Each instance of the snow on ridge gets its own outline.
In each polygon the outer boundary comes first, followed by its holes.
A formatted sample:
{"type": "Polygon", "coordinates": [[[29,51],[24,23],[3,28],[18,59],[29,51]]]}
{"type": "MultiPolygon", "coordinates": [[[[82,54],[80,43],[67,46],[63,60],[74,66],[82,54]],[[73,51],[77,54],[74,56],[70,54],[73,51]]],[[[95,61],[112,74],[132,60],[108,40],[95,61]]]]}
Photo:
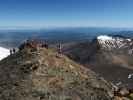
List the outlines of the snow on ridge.
{"type": "Polygon", "coordinates": [[[10,53],[9,49],[8,49],[1,47],[0,48],[0,60],[1,60],[5,58],[9,55],[10,55],[10,53]]]}
{"type": "Polygon", "coordinates": [[[99,40],[112,40],[114,39],[110,36],[105,35],[101,35],[96,38],[99,40]]]}
{"type": "Polygon", "coordinates": [[[131,42],[131,39],[129,38],[125,39],[120,37],[114,37],[106,35],[101,35],[96,38],[99,40],[106,41],[110,40],[108,41],[113,40],[121,41],[126,40],[130,42],[131,42]]]}
{"type": "Polygon", "coordinates": [[[128,52],[129,54],[129,52],[133,53],[133,48],[130,48],[133,46],[133,42],[132,39],[128,38],[124,38],[117,36],[116,37],[105,35],[101,35],[97,37],[98,42],[103,49],[109,50],[113,50],[117,48],[119,49],[123,48],[121,49],[125,48],[124,49],[126,48],[128,52]]]}

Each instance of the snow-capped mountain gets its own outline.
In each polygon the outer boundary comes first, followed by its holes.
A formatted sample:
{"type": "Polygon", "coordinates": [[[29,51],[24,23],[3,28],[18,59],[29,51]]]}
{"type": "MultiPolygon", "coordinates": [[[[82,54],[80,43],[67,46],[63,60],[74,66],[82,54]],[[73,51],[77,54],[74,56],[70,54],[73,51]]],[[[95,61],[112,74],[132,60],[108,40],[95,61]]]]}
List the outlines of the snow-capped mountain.
{"type": "Polygon", "coordinates": [[[99,45],[101,49],[107,50],[111,50],[109,51],[115,50],[120,51],[118,50],[122,51],[122,50],[127,52],[129,54],[133,54],[133,40],[129,38],[122,37],[118,36],[114,36],[100,35],[102,36],[98,36],[97,39],[99,45]]]}
{"type": "Polygon", "coordinates": [[[133,60],[132,62],[133,56],[133,40],[129,38],[124,37],[119,35],[101,35],[91,40],[93,41],[85,41],[78,43],[63,46],[64,50],[64,54],[66,55],[77,62],[82,64],[86,67],[91,69],[98,73],[98,74],[108,80],[113,82],[114,84],[118,85],[118,83],[121,83],[120,87],[122,86],[133,87],[132,73],[133,73],[133,60]]]}

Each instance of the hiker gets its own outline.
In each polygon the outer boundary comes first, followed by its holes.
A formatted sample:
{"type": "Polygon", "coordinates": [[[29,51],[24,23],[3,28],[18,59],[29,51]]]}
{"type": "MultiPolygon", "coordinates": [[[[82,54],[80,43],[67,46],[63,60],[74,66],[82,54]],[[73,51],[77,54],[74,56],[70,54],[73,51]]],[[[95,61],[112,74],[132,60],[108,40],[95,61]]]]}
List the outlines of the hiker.
{"type": "Polygon", "coordinates": [[[12,51],[14,55],[16,52],[15,48],[14,47],[12,51]]]}
{"type": "Polygon", "coordinates": [[[61,58],[62,56],[62,46],[60,42],[58,46],[57,44],[57,48],[58,52],[56,56],[57,58],[61,58]]]}
{"type": "Polygon", "coordinates": [[[46,43],[45,43],[45,48],[49,49],[48,48],[48,44],[46,43]]]}
{"type": "Polygon", "coordinates": [[[46,43],[42,43],[42,47],[45,48],[49,49],[48,48],[48,44],[45,42],[46,43]]]}
{"type": "Polygon", "coordinates": [[[14,54],[13,53],[11,48],[10,51],[10,55],[14,54]]]}
{"type": "Polygon", "coordinates": [[[58,48],[58,53],[61,54],[62,54],[62,47],[61,43],[59,43],[58,48]]]}

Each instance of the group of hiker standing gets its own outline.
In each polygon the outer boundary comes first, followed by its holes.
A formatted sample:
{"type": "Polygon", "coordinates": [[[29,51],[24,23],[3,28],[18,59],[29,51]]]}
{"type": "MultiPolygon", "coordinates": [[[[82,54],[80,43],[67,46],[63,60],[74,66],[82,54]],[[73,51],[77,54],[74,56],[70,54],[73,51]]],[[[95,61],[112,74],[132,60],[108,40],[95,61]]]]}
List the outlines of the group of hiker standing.
{"type": "MultiPolygon", "coordinates": [[[[25,48],[29,47],[32,48],[38,48],[39,47],[48,49],[49,47],[48,43],[46,42],[39,41],[35,40],[28,40],[26,41],[22,44],[20,45],[18,49],[21,51],[22,50],[25,48]]],[[[62,54],[62,45],[60,42],[57,46],[57,52],[60,54],[62,54]]],[[[12,48],[11,50],[10,48],[10,55],[14,54],[14,52],[15,54],[17,50],[15,49],[17,48],[12,48]]]]}

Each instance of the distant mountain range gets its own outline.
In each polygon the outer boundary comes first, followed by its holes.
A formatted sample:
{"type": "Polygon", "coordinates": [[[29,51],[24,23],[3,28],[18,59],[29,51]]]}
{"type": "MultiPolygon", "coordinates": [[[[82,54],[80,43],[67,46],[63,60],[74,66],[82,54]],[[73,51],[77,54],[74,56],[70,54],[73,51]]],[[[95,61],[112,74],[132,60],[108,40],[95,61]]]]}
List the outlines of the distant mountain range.
{"type": "Polygon", "coordinates": [[[44,29],[1,29],[0,32],[0,45],[5,47],[16,47],[20,45],[25,39],[30,38],[39,38],[45,40],[50,42],[48,43],[51,43],[56,42],[54,43],[61,42],[68,42],[79,41],[83,41],[90,40],[97,36],[102,35],[110,35],[108,34],[115,35],[121,35],[129,37],[133,37],[133,33],[132,29],[116,28],[107,28],[89,27],[80,27],[76,28],[60,28],[44,29]]]}

